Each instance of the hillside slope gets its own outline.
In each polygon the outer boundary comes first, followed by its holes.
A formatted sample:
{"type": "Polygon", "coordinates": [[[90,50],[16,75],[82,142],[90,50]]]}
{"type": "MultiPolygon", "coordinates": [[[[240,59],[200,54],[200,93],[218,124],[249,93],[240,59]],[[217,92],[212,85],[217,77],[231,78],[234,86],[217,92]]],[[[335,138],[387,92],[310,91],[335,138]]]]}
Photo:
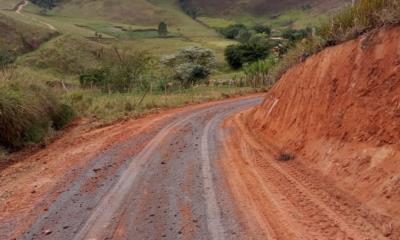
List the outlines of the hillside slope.
{"type": "Polygon", "coordinates": [[[395,219],[397,229],[400,225],[400,152],[400,43],[400,26],[380,29],[355,40],[325,50],[293,68],[286,73],[268,94],[263,104],[248,115],[248,124],[266,145],[276,145],[276,154],[291,153],[295,156],[295,160],[315,169],[330,179],[341,189],[349,193],[375,211],[395,219]]]}
{"type": "Polygon", "coordinates": [[[188,5],[196,9],[202,13],[211,14],[221,15],[226,14],[237,14],[246,12],[249,14],[261,15],[270,14],[275,14],[281,11],[301,7],[314,9],[319,11],[328,10],[342,6],[345,3],[351,2],[351,0],[316,0],[283,0],[279,1],[253,0],[241,1],[243,0],[222,0],[218,1],[210,0],[188,0],[188,5]]]}

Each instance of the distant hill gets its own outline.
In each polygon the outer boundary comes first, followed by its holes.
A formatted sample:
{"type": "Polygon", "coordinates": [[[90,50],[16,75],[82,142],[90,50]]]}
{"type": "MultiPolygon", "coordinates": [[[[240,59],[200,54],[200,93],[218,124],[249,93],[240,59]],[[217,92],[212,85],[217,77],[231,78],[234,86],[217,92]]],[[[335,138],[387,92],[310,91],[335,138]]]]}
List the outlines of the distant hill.
{"type": "Polygon", "coordinates": [[[271,14],[290,9],[296,8],[313,9],[317,11],[322,11],[334,9],[342,6],[347,3],[351,2],[351,0],[277,0],[217,0],[219,1],[211,0],[179,0],[180,2],[193,9],[201,14],[222,15],[231,15],[247,13],[257,15],[262,15],[271,14]]]}

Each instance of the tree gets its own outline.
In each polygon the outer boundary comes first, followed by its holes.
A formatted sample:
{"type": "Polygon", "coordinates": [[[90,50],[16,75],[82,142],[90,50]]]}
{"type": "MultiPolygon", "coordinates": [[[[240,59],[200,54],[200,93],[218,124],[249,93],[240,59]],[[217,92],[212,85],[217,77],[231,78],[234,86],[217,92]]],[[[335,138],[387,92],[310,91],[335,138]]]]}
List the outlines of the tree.
{"type": "Polygon", "coordinates": [[[172,69],[173,74],[176,79],[181,82],[182,86],[187,88],[192,86],[197,83],[207,78],[211,72],[215,65],[216,61],[215,54],[211,50],[195,46],[181,49],[180,51],[175,54],[171,55],[164,56],[161,60],[162,65],[167,68],[172,69]]]}
{"type": "Polygon", "coordinates": [[[225,50],[225,58],[228,64],[234,69],[238,69],[242,67],[246,63],[251,63],[260,60],[265,59],[269,55],[270,51],[273,46],[268,40],[260,37],[252,37],[247,43],[243,44],[229,45],[225,50]]]}
{"type": "Polygon", "coordinates": [[[130,92],[134,89],[145,91],[148,89],[148,73],[152,66],[152,56],[145,52],[123,52],[121,53],[115,48],[116,58],[112,59],[101,67],[96,69],[89,69],[80,75],[80,82],[82,87],[99,87],[105,92],[119,92],[121,93],[130,92]]]}
{"type": "Polygon", "coordinates": [[[232,69],[239,69],[241,68],[243,64],[241,56],[240,48],[239,46],[241,45],[229,45],[225,50],[225,54],[224,52],[225,58],[225,59],[232,69]]]}
{"type": "Polygon", "coordinates": [[[246,30],[241,30],[237,36],[237,40],[241,43],[247,43],[250,39],[252,37],[252,33],[250,31],[246,30]]]}
{"type": "Polygon", "coordinates": [[[289,40],[290,43],[293,44],[303,39],[308,37],[311,33],[312,30],[310,29],[302,29],[298,30],[292,29],[287,29],[287,30],[283,32],[282,37],[288,40],[289,40]]]}
{"type": "Polygon", "coordinates": [[[263,33],[269,35],[267,36],[271,35],[271,28],[265,25],[259,24],[258,24],[253,27],[254,31],[256,31],[258,33],[263,33]]]}
{"type": "Polygon", "coordinates": [[[61,0],[31,0],[31,2],[43,8],[50,9],[54,8],[61,0]]]}
{"type": "Polygon", "coordinates": [[[168,28],[166,23],[164,22],[160,22],[158,28],[158,32],[159,36],[160,36],[164,37],[168,35],[168,28]]]}
{"type": "Polygon", "coordinates": [[[220,28],[219,31],[219,32],[227,38],[230,39],[236,39],[241,31],[243,31],[248,30],[246,26],[242,24],[235,24],[224,28],[220,28]]]}

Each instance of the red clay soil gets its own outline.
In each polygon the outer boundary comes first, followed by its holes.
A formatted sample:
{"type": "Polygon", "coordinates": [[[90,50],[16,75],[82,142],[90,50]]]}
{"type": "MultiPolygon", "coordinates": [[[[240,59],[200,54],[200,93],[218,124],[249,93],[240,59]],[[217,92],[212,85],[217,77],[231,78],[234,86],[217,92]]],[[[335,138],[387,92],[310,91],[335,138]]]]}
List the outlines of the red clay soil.
{"type": "MultiPolygon", "coordinates": [[[[350,225],[347,236],[357,233],[357,229],[367,234],[358,224],[371,226],[371,233],[399,240],[400,223],[400,26],[390,26],[371,32],[355,40],[327,49],[289,70],[279,81],[267,95],[262,105],[243,114],[237,115],[227,123],[228,127],[242,128],[241,134],[250,136],[248,141],[243,143],[244,139],[232,138],[229,148],[239,152],[236,156],[253,154],[253,160],[249,162],[231,157],[234,161],[230,163],[222,160],[223,164],[237,164],[237,174],[248,178],[260,188],[250,192],[261,196],[251,201],[260,201],[262,194],[277,195],[273,190],[264,191],[261,186],[278,181],[275,185],[281,194],[285,186],[278,179],[298,182],[304,186],[321,184],[330,197],[347,200],[342,206],[350,212],[354,211],[353,217],[360,216],[360,220],[355,221],[353,227],[351,221],[347,221],[344,214],[339,214],[339,219],[350,225]],[[283,153],[293,154],[295,159],[284,165],[275,160],[283,153]],[[258,167],[259,173],[250,175],[248,171],[244,171],[246,165],[258,167]],[[309,182],[304,184],[297,178],[300,174],[311,175],[309,182]],[[268,183],[260,180],[257,174],[266,175],[268,183]],[[263,163],[259,159],[270,159],[263,163]],[[246,144],[254,146],[246,149],[246,144]],[[279,175],[280,171],[287,174],[279,175]]],[[[267,217],[289,214],[279,208],[274,212],[273,204],[283,205],[285,200],[277,203],[267,201],[262,205],[266,215],[261,211],[256,211],[254,216],[267,217]]],[[[266,224],[263,229],[286,229],[286,225],[294,229],[300,224],[296,220],[280,222],[278,217],[275,222],[266,224]]],[[[296,199],[300,201],[325,202],[322,206],[329,206],[329,200],[313,201],[312,196],[318,196],[319,192],[314,192],[309,198],[290,195],[294,201],[287,205],[290,212],[296,199]]],[[[278,239],[293,239],[291,234],[299,234],[299,231],[278,231],[278,239]]],[[[235,187],[242,192],[236,196],[242,198],[250,195],[243,193],[243,188],[235,187]]],[[[328,226],[333,228],[332,233],[338,234],[333,226],[328,226]]],[[[313,230],[302,228],[307,233],[313,230]]],[[[374,235],[365,234],[370,237],[374,235]]]]}

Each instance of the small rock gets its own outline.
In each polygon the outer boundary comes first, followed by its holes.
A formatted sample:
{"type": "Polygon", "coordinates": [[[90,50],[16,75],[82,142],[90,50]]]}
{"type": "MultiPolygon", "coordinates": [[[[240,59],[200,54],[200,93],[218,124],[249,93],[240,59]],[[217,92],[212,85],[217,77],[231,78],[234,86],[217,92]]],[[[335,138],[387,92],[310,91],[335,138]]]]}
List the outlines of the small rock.
{"type": "Polygon", "coordinates": [[[96,168],[92,170],[95,172],[95,173],[101,170],[101,168],[96,168]]]}
{"type": "Polygon", "coordinates": [[[37,192],[35,191],[37,190],[32,190],[31,192],[32,194],[37,192]]]}
{"type": "Polygon", "coordinates": [[[45,236],[46,235],[50,235],[52,232],[51,230],[47,229],[44,231],[45,236]]]}
{"type": "Polygon", "coordinates": [[[164,165],[167,163],[163,161],[162,160],[161,164],[164,165]]]}

